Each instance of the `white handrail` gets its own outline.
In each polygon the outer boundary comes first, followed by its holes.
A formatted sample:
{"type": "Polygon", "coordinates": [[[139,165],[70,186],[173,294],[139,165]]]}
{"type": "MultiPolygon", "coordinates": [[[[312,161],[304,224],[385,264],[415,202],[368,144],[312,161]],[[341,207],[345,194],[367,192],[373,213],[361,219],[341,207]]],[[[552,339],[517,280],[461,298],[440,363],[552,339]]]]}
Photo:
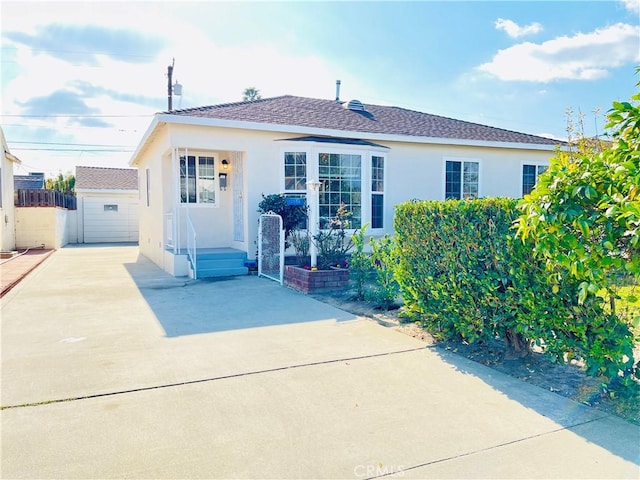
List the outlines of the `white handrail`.
{"type": "Polygon", "coordinates": [[[196,231],[191,219],[187,210],[186,220],[187,226],[187,247],[188,257],[191,263],[193,270],[193,278],[197,280],[197,260],[196,255],[197,249],[196,244],[197,236],[196,231]]]}

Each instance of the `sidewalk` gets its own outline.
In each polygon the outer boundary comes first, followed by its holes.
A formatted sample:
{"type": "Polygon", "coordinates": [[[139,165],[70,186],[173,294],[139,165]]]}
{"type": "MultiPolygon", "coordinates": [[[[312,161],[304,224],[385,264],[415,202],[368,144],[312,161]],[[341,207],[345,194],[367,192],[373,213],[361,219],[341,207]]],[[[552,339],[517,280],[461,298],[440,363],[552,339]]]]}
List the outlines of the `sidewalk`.
{"type": "Polygon", "coordinates": [[[28,274],[39,265],[55,251],[51,249],[29,249],[23,254],[7,259],[3,259],[0,264],[0,286],[1,284],[0,298],[16,285],[28,274]]]}

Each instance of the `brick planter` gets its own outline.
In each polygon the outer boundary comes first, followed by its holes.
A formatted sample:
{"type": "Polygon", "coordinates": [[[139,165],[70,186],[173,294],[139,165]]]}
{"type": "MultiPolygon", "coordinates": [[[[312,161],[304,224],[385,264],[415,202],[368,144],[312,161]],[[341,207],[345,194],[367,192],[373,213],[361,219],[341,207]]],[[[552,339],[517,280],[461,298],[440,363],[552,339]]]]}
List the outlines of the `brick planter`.
{"type": "Polygon", "coordinates": [[[329,270],[320,270],[312,271],[296,266],[285,266],[284,281],[286,285],[304,293],[322,293],[347,288],[349,284],[349,269],[332,268],[329,270]]]}

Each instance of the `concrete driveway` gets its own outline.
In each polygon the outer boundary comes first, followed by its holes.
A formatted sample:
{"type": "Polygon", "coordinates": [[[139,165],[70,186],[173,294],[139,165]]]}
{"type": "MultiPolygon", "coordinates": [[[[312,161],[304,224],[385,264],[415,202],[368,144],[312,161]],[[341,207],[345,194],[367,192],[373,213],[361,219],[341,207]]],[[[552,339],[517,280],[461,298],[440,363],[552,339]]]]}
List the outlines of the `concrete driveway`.
{"type": "Polygon", "coordinates": [[[2,369],[1,376],[2,478],[373,478],[390,475],[401,478],[639,478],[640,428],[626,422],[437,349],[367,319],[359,318],[261,278],[247,277],[210,281],[190,281],[170,277],[139,255],[135,246],[85,246],[60,249],[1,300],[2,369]]]}

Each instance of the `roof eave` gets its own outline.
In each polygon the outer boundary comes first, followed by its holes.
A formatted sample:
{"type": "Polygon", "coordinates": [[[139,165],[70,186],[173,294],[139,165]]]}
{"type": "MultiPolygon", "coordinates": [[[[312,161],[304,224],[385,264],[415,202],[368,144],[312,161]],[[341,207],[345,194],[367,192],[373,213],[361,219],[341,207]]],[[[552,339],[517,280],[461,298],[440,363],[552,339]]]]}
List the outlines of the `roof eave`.
{"type": "Polygon", "coordinates": [[[7,159],[14,163],[19,164],[21,164],[21,160],[19,159],[14,155],[7,151],[5,151],[5,155],[7,159]]]}
{"type": "Polygon", "coordinates": [[[91,193],[93,194],[98,193],[100,194],[109,193],[134,194],[138,194],[139,190],[137,189],[128,189],[106,188],[75,188],[76,194],[87,194],[91,193]]]}
{"type": "Polygon", "coordinates": [[[138,158],[142,153],[146,147],[150,142],[152,136],[155,131],[160,123],[159,117],[165,117],[168,115],[156,114],[153,118],[149,126],[145,132],[141,140],[133,154],[128,164],[131,167],[135,167],[138,161],[138,158]]]}

